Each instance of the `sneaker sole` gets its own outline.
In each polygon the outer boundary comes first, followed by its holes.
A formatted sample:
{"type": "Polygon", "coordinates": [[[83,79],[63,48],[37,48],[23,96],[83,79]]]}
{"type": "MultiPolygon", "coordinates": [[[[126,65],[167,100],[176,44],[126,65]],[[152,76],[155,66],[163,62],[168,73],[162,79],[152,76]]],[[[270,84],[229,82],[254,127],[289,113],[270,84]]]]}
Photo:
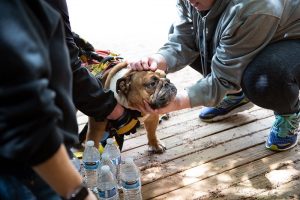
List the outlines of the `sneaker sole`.
{"type": "Polygon", "coordinates": [[[214,122],[219,121],[234,115],[240,112],[242,112],[250,109],[254,107],[254,104],[251,102],[249,102],[245,104],[234,109],[228,113],[224,115],[220,115],[210,119],[202,119],[200,118],[201,121],[206,122],[214,122]]]}

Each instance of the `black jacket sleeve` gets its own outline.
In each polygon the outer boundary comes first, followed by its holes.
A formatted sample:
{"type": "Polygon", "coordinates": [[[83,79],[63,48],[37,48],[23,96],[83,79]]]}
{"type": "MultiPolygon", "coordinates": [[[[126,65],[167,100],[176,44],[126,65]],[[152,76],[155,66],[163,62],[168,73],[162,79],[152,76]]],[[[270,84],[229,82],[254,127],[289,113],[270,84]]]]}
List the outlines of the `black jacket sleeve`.
{"type": "Polygon", "coordinates": [[[61,14],[63,20],[66,37],[66,41],[68,46],[70,56],[71,64],[73,75],[73,98],[76,108],[85,114],[89,116],[94,117],[97,121],[101,121],[105,119],[113,110],[117,103],[117,102],[112,91],[105,91],[100,81],[89,72],[85,67],[81,65],[81,62],[78,56],[79,50],[74,41],[70,23],[67,5],[65,0],[45,0],[61,14]]]}
{"type": "Polygon", "coordinates": [[[68,54],[68,52],[65,41],[62,22],[59,14],[47,4],[42,1],[36,0],[1,0],[0,5],[0,55],[1,59],[0,76],[0,153],[1,173],[6,172],[2,169],[10,170],[24,166],[32,166],[43,162],[51,157],[58,149],[63,142],[68,146],[76,143],[78,130],[76,120],[75,109],[72,99],[72,76],[68,54]]]}

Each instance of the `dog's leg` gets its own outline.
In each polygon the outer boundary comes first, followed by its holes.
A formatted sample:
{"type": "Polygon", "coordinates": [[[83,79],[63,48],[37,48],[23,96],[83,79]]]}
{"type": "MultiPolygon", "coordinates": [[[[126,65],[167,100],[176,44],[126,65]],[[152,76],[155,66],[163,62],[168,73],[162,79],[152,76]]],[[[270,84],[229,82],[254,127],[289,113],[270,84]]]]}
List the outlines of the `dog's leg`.
{"type": "Polygon", "coordinates": [[[144,122],[144,125],[147,132],[148,142],[149,147],[149,151],[155,153],[163,153],[166,149],[165,145],[158,139],[156,135],[156,131],[159,121],[159,115],[149,115],[144,122]]]}
{"type": "Polygon", "coordinates": [[[99,122],[96,122],[94,118],[90,117],[88,119],[88,129],[87,133],[86,140],[93,140],[96,148],[99,148],[99,143],[101,140],[103,138],[107,123],[107,120],[99,122]]]}

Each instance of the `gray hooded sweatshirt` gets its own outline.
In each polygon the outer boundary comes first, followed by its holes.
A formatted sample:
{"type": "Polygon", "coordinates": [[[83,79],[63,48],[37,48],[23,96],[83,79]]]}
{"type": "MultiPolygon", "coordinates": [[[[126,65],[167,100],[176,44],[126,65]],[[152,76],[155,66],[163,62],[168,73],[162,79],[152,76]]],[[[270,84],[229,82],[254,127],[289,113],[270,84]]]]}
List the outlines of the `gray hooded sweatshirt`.
{"type": "Polygon", "coordinates": [[[187,0],[177,0],[178,15],[179,19],[173,24],[173,28],[169,35],[169,41],[157,52],[166,58],[169,72],[173,72],[193,63],[200,56],[201,60],[200,64],[205,77],[201,79],[195,84],[187,88],[190,101],[192,107],[203,105],[206,106],[216,106],[226,94],[240,89],[242,74],[246,67],[265,46],[273,42],[286,39],[300,39],[300,0],[216,0],[211,9],[206,13],[197,11],[187,0]],[[206,74],[208,68],[211,68],[211,74],[206,74]]]}

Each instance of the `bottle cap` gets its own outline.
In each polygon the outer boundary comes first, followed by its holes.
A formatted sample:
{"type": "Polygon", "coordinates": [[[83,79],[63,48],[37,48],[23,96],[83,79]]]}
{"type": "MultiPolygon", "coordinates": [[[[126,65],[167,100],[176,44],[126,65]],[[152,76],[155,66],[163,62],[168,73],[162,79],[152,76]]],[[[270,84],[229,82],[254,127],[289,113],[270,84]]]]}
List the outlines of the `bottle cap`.
{"type": "Polygon", "coordinates": [[[106,171],[104,172],[110,171],[110,167],[108,165],[104,165],[101,167],[101,171],[106,171]]]}
{"type": "Polygon", "coordinates": [[[107,140],[107,144],[113,144],[114,143],[114,139],[112,138],[108,138],[107,140]]]}
{"type": "Polygon", "coordinates": [[[88,140],[86,143],[87,146],[94,146],[94,141],[92,140],[88,140]]]}

